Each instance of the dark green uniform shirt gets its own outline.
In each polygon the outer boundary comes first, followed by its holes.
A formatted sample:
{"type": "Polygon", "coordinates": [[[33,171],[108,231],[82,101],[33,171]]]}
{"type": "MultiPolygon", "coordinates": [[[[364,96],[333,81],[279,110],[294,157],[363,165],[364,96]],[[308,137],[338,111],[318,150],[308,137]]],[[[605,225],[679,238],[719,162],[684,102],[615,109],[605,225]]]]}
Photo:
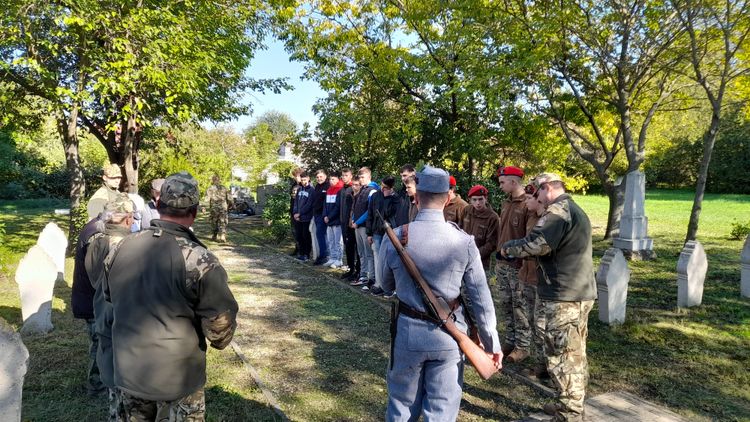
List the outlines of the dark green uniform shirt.
{"type": "Polygon", "coordinates": [[[545,300],[564,301],[583,301],[596,299],[597,294],[593,269],[592,252],[591,224],[586,214],[571,198],[568,194],[563,194],[547,207],[547,211],[539,220],[528,236],[522,239],[512,240],[503,244],[509,255],[518,258],[538,256],[539,264],[537,268],[538,282],[537,286],[539,297],[545,300]]]}
{"type": "Polygon", "coordinates": [[[151,221],[152,227],[123,240],[111,258],[105,283],[105,297],[112,302],[114,320],[112,328],[115,385],[127,394],[153,401],[169,401],[184,397],[203,387],[206,379],[206,338],[216,348],[224,348],[230,343],[235,328],[238,306],[227,284],[227,275],[217,258],[202,244],[188,228],[175,223],[158,219],[151,221]]]}

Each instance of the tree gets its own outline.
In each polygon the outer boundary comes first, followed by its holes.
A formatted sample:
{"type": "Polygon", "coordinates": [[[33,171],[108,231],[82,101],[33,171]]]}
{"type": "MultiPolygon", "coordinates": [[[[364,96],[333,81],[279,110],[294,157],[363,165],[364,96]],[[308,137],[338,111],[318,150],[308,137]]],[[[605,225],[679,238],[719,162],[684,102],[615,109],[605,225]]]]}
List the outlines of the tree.
{"type": "MultiPolygon", "coordinates": [[[[138,153],[143,128],[156,123],[178,123],[223,119],[247,111],[247,107],[237,106],[236,97],[246,90],[281,89],[287,85],[281,80],[255,80],[244,76],[244,71],[269,29],[272,20],[283,18],[284,1],[263,3],[241,0],[145,2],[141,0],[106,2],[91,0],[58,3],[35,0],[10,0],[0,12],[0,78],[25,94],[43,99],[57,120],[70,176],[71,208],[77,209],[85,192],[78,148],[78,128],[82,124],[104,145],[111,161],[124,166],[128,192],[137,190],[138,153]]],[[[71,224],[71,239],[75,239],[76,227],[71,224]]]]}
{"type": "Polygon", "coordinates": [[[502,37],[513,39],[517,55],[529,57],[530,74],[527,97],[532,104],[558,126],[576,153],[593,167],[597,177],[609,199],[608,221],[604,238],[609,238],[616,234],[624,198],[624,184],[615,185],[616,177],[639,169],[644,160],[649,126],[655,114],[665,106],[665,102],[680,85],[672,70],[680,58],[672,53],[672,47],[682,30],[672,12],[658,1],[640,0],[608,0],[604,1],[582,0],[545,1],[531,4],[520,0],[508,3],[506,11],[515,18],[514,25],[498,29],[502,34],[510,29],[515,33],[502,37]],[[626,162],[618,161],[622,151],[626,162]]]}
{"type": "MultiPolygon", "coordinates": [[[[517,110],[514,104],[514,89],[509,79],[496,70],[489,73],[490,68],[499,66],[505,58],[504,51],[488,41],[486,27],[479,23],[476,9],[486,10],[482,2],[472,0],[453,3],[435,1],[403,2],[399,0],[371,1],[356,3],[332,3],[326,0],[310,0],[298,9],[298,14],[286,31],[285,38],[294,58],[308,63],[307,75],[320,83],[330,94],[320,111],[331,109],[376,110],[378,103],[360,107],[363,101],[381,103],[393,117],[386,119],[399,121],[399,113],[415,117],[389,133],[407,132],[409,140],[408,151],[430,162],[451,164],[451,170],[467,169],[467,173],[472,174],[482,161],[492,160],[497,149],[513,139],[511,134],[502,130],[503,122],[517,110]],[[411,137],[411,129],[417,127],[417,137],[411,137]],[[494,55],[488,57],[486,51],[494,51],[494,55]]],[[[370,127],[361,133],[360,145],[366,146],[381,119],[374,119],[370,125],[364,116],[359,127],[370,127]]],[[[323,130],[320,143],[333,131],[323,130]]]]}
{"type": "Polygon", "coordinates": [[[685,241],[695,240],[697,232],[713,149],[720,129],[723,109],[727,91],[733,82],[750,71],[746,55],[750,30],[750,2],[745,0],[736,1],[724,0],[673,0],[671,3],[676,11],[679,20],[687,35],[689,59],[692,70],[691,76],[703,90],[711,108],[711,119],[703,137],[703,152],[696,184],[696,191],[686,235],[685,241]]]}

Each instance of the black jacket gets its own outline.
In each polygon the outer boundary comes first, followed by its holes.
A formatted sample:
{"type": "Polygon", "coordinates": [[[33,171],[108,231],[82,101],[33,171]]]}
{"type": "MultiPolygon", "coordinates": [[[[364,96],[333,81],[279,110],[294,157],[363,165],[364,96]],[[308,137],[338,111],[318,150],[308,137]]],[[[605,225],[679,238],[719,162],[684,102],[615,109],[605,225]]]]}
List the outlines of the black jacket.
{"type": "Polygon", "coordinates": [[[72,311],[75,318],[82,319],[94,319],[93,300],[95,291],[90,282],[85,266],[85,259],[91,238],[94,234],[99,233],[104,231],[104,225],[98,218],[94,218],[85,225],[80,232],[75,252],[73,278],[73,283],[71,293],[71,299],[72,311]]]}
{"type": "Polygon", "coordinates": [[[393,225],[393,221],[389,221],[389,206],[391,202],[392,195],[388,197],[384,196],[381,189],[373,194],[368,205],[368,214],[366,226],[366,232],[368,236],[379,235],[381,236],[385,234],[385,227],[382,220],[376,211],[379,211],[380,215],[392,225],[393,225]]]}
{"type": "Polygon", "coordinates": [[[409,212],[411,204],[411,200],[408,195],[404,187],[392,195],[391,205],[393,212],[393,227],[399,227],[410,222],[409,212]]]}
{"type": "Polygon", "coordinates": [[[236,327],[237,304],[227,284],[227,274],[215,256],[209,252],[188,228],[172,222],[157,219],[152,222],[152,227],[124,239],[112,255],[104,282],[104,298],[112,303],[114,322],[112,330],[114,361],[114,383],[121,391],[150,401],[169,401],[192,394],[206,383],[206,351],[208,338],[212,346],[220,349],[228,346],[236,327]]]}
{"type": "Polygon", "coordinates": [[[313,199],[314,191],[311,185],[303,186],[300,185],[297,191],[296,199],[294,204],[293,213],[294,214],[300,213],[300,222],[310,222],[313,215],[313,199]]]}
{"type": "Polygon", "coordinates": [[[313,216],[322,216],[324,211],[325,204],[326,198],[326,191],[330,185],[327,181],[321,184],[317,184],[314,188],[313,201],[313,216]]]}
{"type": "Polygon", "coordinates": [[[343,228],[348,228],[351,220],[351,214],[353,203],[353,190],[350,183],[349,185],[345,185],[338,193],[340,201],[340,221],[343,228]]]}

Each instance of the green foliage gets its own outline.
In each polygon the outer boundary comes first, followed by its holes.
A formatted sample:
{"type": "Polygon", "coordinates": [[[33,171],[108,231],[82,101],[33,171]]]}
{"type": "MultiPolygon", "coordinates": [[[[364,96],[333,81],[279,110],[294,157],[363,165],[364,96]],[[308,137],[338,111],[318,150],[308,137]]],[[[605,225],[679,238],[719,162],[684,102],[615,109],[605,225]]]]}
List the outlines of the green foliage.
{"type": "Polygon", "coordinates": [[[282,242],[290,236],[291,232],[291,225],[289,205],[289,195],[286,190],[288,187],[286,182],[280,182],[277,186],[277,192],[269,196],[263,210],[263,217],[269,224],[268,229],[275,241],[282,242]]]}
{"type": "Polygon", "coordinates": [[[734,240],[742,240],[746,238],[750,233],[750,220],[745,225],[735,220],[731,225],[730,238],[734,240]]]}

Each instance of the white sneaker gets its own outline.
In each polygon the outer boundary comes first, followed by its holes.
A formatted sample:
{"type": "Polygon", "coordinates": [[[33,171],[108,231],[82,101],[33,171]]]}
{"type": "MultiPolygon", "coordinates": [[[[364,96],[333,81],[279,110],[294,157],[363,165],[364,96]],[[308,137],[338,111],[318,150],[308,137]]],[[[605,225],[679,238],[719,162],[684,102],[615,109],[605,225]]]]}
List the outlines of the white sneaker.
{"type": "Polygon", "coordinates": [[[330,266],[330,268],[338,268],[343,267],[343,262],[339,260],[335,260],[337,261],[333,261],[333,262],[330,266]]]}
{"type": "Polygon", "coordinates": [[[323,263],[322,265],[326,267],[331,267],[331,265],[335,263],[335,261],[330,259],[323,263]]]}
{"type": "Polygon", "coordinates": [[[340,261],[338,261],[342,263],[341,264],[339,267],[339,269],[345,272],[348,272],[350,270],[348,266],[343,264],[344,263],[340,261]]]}

